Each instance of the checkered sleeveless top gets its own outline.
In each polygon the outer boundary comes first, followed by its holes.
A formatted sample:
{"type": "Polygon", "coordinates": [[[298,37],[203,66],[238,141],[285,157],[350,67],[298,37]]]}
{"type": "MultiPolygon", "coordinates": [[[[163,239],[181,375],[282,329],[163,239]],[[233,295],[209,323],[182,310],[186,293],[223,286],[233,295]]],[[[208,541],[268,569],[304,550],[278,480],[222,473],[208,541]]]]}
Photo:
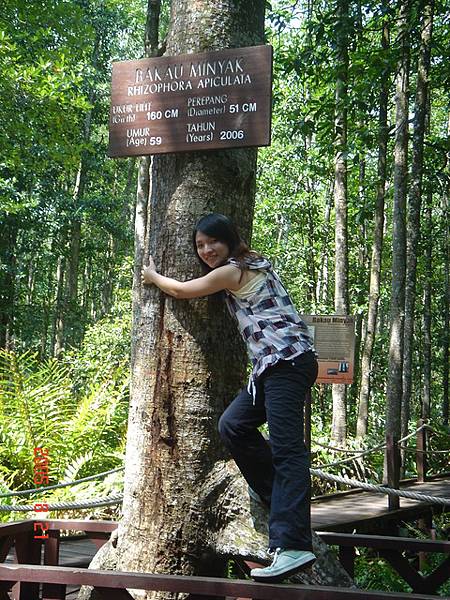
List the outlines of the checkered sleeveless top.
{"type": "MultiPolygon", "coordinates": [[[[310,336],[306,325],[299,315],[286,290],[268,260],[262,257],[250,257],[245,260],[249,269],[266,271],[267,275],[261,285],[249,299],[242,299],[234,296],[230,290],[225,290],[225,297],[227,306],[232,316],[236,318],[240,332],[246,344],[249,356],[253,366],[249,382],[248,390],[255,399],[256,387],[256,381],[266,368],[275,364],[279,361],[293,358],[310,350],[314,350],[313,340],[310,336]]],[[[238,261],[231,257],[226,263],[238,266],[238,261]]]]}

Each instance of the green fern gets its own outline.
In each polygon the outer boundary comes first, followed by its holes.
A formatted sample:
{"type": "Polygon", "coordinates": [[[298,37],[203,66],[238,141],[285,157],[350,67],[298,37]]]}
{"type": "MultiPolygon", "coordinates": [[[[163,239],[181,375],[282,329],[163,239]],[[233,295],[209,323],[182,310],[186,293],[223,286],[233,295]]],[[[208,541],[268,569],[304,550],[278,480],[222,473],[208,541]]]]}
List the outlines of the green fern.
{"type": "MultiPolygon", "coordinates": [[[[49,448],[49,484],[72,480],[111,469],[122,463],[125,443],[128,402],[128,369],[122,365],[106,372],[99,372],[88,388],[78,396],[74,393],[74,386],[69,365],[55,359],[40,361],[37,355],[29,352],[19,355],[0,349],[0,488],[3,492],[37,487],[33,480],[34,473],[33,450],[37,446],[49,448]]],[[[65,500],[70,501],[95,498],[113,489],[119,494],[122,472],[107,481],[96,480],[82,484],[53,491],[45,496],[45,502],[65,500]]],[[[23,513],[3,513],[0,517],[2,521],[25,518],[23,513]]]]}

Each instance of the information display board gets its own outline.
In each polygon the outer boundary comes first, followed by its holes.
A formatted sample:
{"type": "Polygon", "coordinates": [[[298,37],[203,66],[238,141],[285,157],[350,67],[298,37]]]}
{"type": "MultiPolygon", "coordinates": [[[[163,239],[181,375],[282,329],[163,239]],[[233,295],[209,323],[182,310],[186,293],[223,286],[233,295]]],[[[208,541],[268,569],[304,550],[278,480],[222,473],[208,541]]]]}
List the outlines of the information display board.
{"type": "Polygon", "coordinates": [[[255,46],[195,54],[190,54],[113,63],[111,101],[109,128],[109,156],[114,157],[249,146],[270,145],[271,118],[272,47],[267,45],[255,46]]]}
{"type": "Polygon", "coordinates": [[[355,320],[354,316],[336,315],[328,315],[324,316],[314,315],[302,315],[302,318],[307,325],[314,340],[314,345],[318,355],[319,370],[317,383],[333,383],[348,384],[353,383],[355,342],[355,320]]]}

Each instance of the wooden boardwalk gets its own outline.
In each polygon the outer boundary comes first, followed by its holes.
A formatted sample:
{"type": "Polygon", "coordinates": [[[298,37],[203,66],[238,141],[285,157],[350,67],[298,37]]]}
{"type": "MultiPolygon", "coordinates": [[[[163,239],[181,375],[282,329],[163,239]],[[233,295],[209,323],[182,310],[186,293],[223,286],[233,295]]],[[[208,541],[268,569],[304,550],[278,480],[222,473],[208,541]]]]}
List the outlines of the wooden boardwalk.
{"type": "MultiPolygon", "coordinates": [[[[388,511],[386,495],[356,490],[351,490],[346,492],[315,498],[312,502],[312,526],[314,530],[336,532],[377,533],[392,530],[394,526],[402,521],[412,520],[433,512],[437,513],[450,512],[450,506],[438,505],[432,505],[420,501],[401,498],[400,503],[400,510],[388,511]]],[[[61,538],[59,561],[60,566],[66,566],[87,567],[97,551],[97,547],[90,539],[83,535],[79,537],[61,538]]],[[[402,485],[402,489],[413,491],[438,497],[450,498],[450,475],[438,477],[424,483],[413,482],[402,485]]],[[[74,586],[68,586],[66,599],[75,600],[79,588],[74,586]]],[[[15,561],[14,551],[12,547],[4,563],[11,563],[15,561]]]]}
{"type": "MultiPolygon", "coordinates": [[[[394,523],[415,518],[419,514],[431,509],[429,504],[420,501],[400,498],[400,510],[389,511],[387,507],[387,496],[373,492],[353,490],[343,493],[319,497],[313,500],[311,512],[312,518],[312,528],[318,531],[355,532],[362,533],[379,533],[381,529],[389,528],[394,523]]],[[[450,498],[450,475],[446,474],[423,483],[414,482],[402,483],[401,489],[443,498],[450,498]]],[[[450,506],[434,504],[432,508],[433,512],[450,512],[450,506]]]]}

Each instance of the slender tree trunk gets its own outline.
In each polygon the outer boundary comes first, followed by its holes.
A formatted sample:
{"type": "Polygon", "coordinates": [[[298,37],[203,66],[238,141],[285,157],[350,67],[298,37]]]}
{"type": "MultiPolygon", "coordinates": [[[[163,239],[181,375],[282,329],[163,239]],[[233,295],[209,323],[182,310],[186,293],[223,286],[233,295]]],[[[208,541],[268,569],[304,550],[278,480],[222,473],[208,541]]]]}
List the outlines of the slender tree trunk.
{"type": "Polygon", "coordinates": [[[35,278],[34,259],[30,259],[28,263],[27,289],[26,294],[26,303],[29,307],[33,304],[34,300],[35,278]]]}
{"type": "MultiPolygon", "coordinates": [[[[384,231],[384,221],[386,178],[386,166],[388,135],[388,123],[387,118],[388,114],[389,82],[390,76],[388,67],[383,70],[380,85],[378,140],[377,189],[371,262],[370,269],[369,300],[366,332],[361,361],[361,379],[358,403],[358,413],[356,435],[358,439],[363,440],[368,433],[368,423],[370,388],[370,379],[373,349],[375,338],[377,323],[378,306],[380,293],[380,280],[384,231]]],[[[383,25],[381,43],[383,57],[387,59],[387,54],[389,50],[389,23],[386,18],[383,25]]]]}
{"type": "Polygon", "coordinates": [[[396,129],[394,159],[394,196],[393,219],[392,264],[392,279],[391,290],[389,364],[387,388],[386,423],[386,433],[394,435],[398,440],[400,436],[401,426],[400,420],[401,414],[403,347],[405,290],[406,236],[405,213],[406,203],[408,136],[408,105],[409,83],[409,20],[410,2],[408,0],[400,6],[399,25],[400,29],[399,40],[401,50],[399,62],[397,67],[396,88],[396,129]]]}
{"type": "MultiPolygon", "coordinates": [[[[335,310],[336,314],[348,314],[349,310],[348,295],[348,251],[347,228],[347,90],[348,68],[348,41],[349,27],[348,0],[337,0],[337,29],[336,33],[337,53],[337,70],[335,104],[335,181],[334,192],[335,214],[335,310]]],[[[337,444],[345,444],[347,432],[346,417],[346,386],[342,384],[334,384],[332,388],[333,406],[333,416],[331,437],[337,444]]]]}
{"type": "Polygon", "coordinates": [[[434,0],[421,0],[419,14],[423,14],[423,21],[421,29],[421,45],[418,64],[412,155],[411,184],[409,193],[407,217],[405,309],[403,370],[401,416],[401,428],[402,436],[407,434],[410,413],[411,393],[412,387],[414,323],[416,292],[417,253],[420,233],[420,217],[422,190],[423,156],[426,116],[428,103],[427,99],[431,49],[434,0]]]}
{"type": "MultiPolygon", "coordinates": [[[[307,215],[307,238],[308,242],[307,247],[308,248],[307,255],[307,259],[309,275],[308,296],[309,303],[313,307],[317,305],[316,291],[317,287],[317,278],[314,243],[315,241],[315,221],[311,204],[310,203],[306,211],[307,215]]],[[[312,199],[312,195],[309,197],[312,199]]]]}
{"type": "MultiPolygon", "coordinates": [[[[358,309],[355,321],[355,356],[353,382],[350,386],[348,392],[348,413],[352,421],[352,423],[354,418],[356,424],[357,403],[359,386],[359,380],[361,364],[361,348],[363,336],[364,322],[364,316],[362,310],[358,309]]],[[[363,294],[364,294],[366,275],[368,271],[367,232],[366,220],[364,218],[359,226],[360,232],[360,239],[358,251],[358,276],[360,292],[356,296],[355,300],[358,307],[364,302],[363,294]]],[[[366,171],[366,160],[364,156],[360,154],[359,161],[358,196],[359,209],[365,212],[366,208],[366,191],[365,187],[366,171]]]]}
{"type": "Polygon", "coordinates": [[[51,356],[57,356],[62,351],[63,343],[63,332],[64,328],[63,323],[63,315],[64,311],[63,302],[64,278],[64,273],[65,261],[64,257],[60,256],[58,258],[56,276],[56,295],[54,305],[54,310],[50,348],[51,356]]]}
{"type": "MultiPolygon", "coordinates": [[[[67,287],[66,298],[69,305],[76,305],[78,298],[78,278],[81,236],[81,218],[77,213],[82,195],[84,190],[86,174],[86,160],[81,158],[76,178],[76,182],[73,194],[73,210],[75,214],[73,218],[69,234],[69,251],[67,277],[67,287]]],[[[86,118],[86,122],[90,122],[90,118],[86,118]]]]}
{"type": "Polygon", "coordinates": [[[328,270],[329,256],[328,252],[329,244],[329,235],[331,212],[334,193],[334,183],[331,183],[329,194],[327,194],[324,215],[324,223],[323,228],[324,234],[322,244],[324,251],[323,250],[320,271],[320,276],[318,280],[316,296],[319,302],[325,305],[327,304],[328,292],[328,283],[329,279],[328,274],[328,270]]]}
{"type": "Polygon", "coordinates": [[[430,189],[427,194],[427,201],[425,210],[426,222],[425,251],[424,286],[423,309],[423,385],[422,406],[421,415],[424,420],[430,418],[431,396],[431,378],[432,356],[432,339],[431,334],[432,312],[431,302],[432,300],[432,282],[433,278],[432,263],[432,236],[433,232],[432,211],[432,193],[430,189]]]}
{"type": "Polygon", "coordinates": [[[102,316],[106,315],[110,311],[113,301],[113,292],[114,288],[113,284],[114,278],[114,270],[116,251],[116,245],[114,236],[110,234],[108,240],[107,257],[107,261],[101,293],[100,315],[102,316]]]}
{"type": "Polygon", "coordinates": [[[13,338],[15,302],[16,268],[16,247],[18,228],[15,216],[6,216],[0,226],[0,348],[12,349],[13,345],[13,338]]]}
{"type": "MultiPolygon", "coordinates": [[[[41,332],[40,352],[39,352],[41,360],[42,359],[47,356],[48,349],[47,345],[48,335],[50,324],[51,309],[53,301],[53,272],[54,268],[53,264],[50,264],[48,269],[47,278],[47,284],[46,291],[43,298],[42,305],[42,310],[43,320],[41,332]]],[[[54,240],[51,241],[51,257],[53,255],[55,244],[54,240]]],[[[50,349],[50,355],[51,353],[51,347],[50,349]]]]}
{"type": "MultiPolygon", "coordinates": [[[[442,405],[442,421],[447,427],[449,423],[449,379],[450,357],[449,347],[450,337],[450,218],[449,209],[450,187],[450,181],[448,178],[443,200],[443,221],[445,230],[443,254],[445,281],[444,285],[443,328],[442,339],[443,353],[443,382],[442,405]]],[[[450,137],[450,114],[449,112],[447,133],[450,137]]],[[[447,168],[450,164],[450,151],[447,154],[447,168]]]]}

